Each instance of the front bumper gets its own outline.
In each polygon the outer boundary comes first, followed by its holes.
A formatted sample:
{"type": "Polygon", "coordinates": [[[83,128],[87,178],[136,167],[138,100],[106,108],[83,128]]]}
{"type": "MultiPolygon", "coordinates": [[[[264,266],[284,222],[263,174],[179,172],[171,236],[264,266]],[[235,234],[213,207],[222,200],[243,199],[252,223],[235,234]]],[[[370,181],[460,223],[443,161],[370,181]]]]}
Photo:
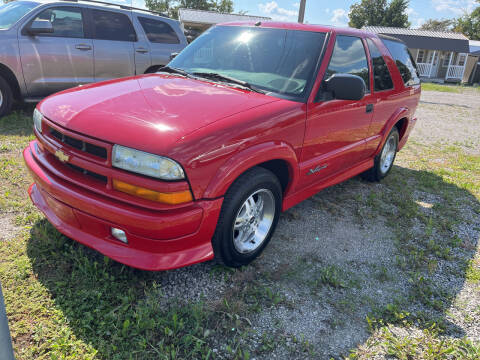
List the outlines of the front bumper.
{"type": "Polygon", "coordinates": [[[157,271],[177,268],[212,259],[213,253],[211,238],[215,230],[223,199],[197,201],[188,207],[167,211],[160,211],[142,208],[113,199],[77,186],[49,172],[34,155],[36,151],[36,141],[32,141],[23,153],[26,164],[34,180],[34,184],[29,189],[29,194],[32,201],[45,215],[50,222],[63,234],[81,243],[98,251],[106,256],[126,265],[145,270],[157,271]],[[126,232],[129,244],[124,244],[111,236],[111,227],[120,228],[126,232]],[[150,230],[152,237],[148,236],[150,230]]]}

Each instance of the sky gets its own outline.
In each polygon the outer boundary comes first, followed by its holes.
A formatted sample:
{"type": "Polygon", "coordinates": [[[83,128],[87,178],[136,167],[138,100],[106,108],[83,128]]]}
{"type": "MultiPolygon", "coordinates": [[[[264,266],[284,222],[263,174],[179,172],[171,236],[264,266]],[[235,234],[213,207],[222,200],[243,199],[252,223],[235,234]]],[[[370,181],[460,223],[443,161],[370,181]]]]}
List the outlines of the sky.
{"type": "MultiPolygon", "coordinates": [[[[422,25],[425,20],[432,18],[438,19],[445,18],[454,18],[463,15],[465,11],[470,12],[476,7],[475,0],[411,0],[408,10],[409,20],[412,24],[412,28],[416,28],[422,25]]],[[[348,13],[351,5],[361,1],[333,0],[335,1],[319,0],[306,0],[305,22],[316,24],[320,24],[340,26],[346,26],[348,22],[348,13]]],[[[235,12],[244,11],[251,15],[260,15],[283,21],[296,21],[298,17],[299,0],[234,0],[235,12]]]]}
{"type": "MultiPolygon", "coordinates": [[[[411,0],[407,11],[412,28],[418,28],[428,19],[456,18],[462,15],[466,12],[470,12],[477,6],[475,0],[411,0]]],[[[349,9],[352,4],[360,2],[360,0],[335,0],[331,1],[323,0],[306,0],[305,22],[315,24],[319,24],[341,26],[347,26],[349,9]]],[[[233,0],[235,9],[235,12],[245,11],[250,15],[257,15],[269,17],[275,20],[284,21],[297,21],[298,17],[299,4],[299,0],[233,0]]],[[[134,6],[144,8],[144,0],[103,0],[103,1],[115,3],[129,3],[133,2],[134,6]]],[[[4,1],[0,0],[0,4],[4,1]]]]}

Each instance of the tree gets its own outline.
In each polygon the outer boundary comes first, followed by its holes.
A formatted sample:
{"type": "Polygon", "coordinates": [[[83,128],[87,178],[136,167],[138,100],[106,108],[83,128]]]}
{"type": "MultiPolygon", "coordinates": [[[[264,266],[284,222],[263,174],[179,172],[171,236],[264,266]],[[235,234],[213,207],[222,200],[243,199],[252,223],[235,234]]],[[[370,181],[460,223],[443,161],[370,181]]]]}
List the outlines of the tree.
{"type": "Polygon", "coordinates": [[[178,18],[178,8],[188,8],[193,9],[214,11],[230,13],[234,11],[233,4],[233,0],[145,0],[145,4],[148,9],[159,12],[164,13],[173,18],[178,18]]]}
{"type": "Polygon", "coordinates": [[[349,20],[349,26],[357,28],[361,28],[364,26],[380,26],[399,27],[406,28],[410,26],[410,22],[408,20],[408,15],[406,12],[409,4],[409,0],[392,0],[387,3],[387,0],[361,0],[361,3],[354,4],[350,7],[349,20]]]}
{"type": "Polygon", "coordinates": [[[443,19],[439,20],[435,19],[429,19],[419,28],[423,30],[440,31],[451,31],[454,20],[450,19],[443,19]]]}
{"type": "MultiPolygon", "coordinates": [[[[477,6],[472,12],[471,14],[466,14],[459,18],[454,21],[454,31],[459,32],[463,34],[467,37],[472,40],[480,40],[480,6],[477,6]]],[[[480,2],[479,0],[476,2],[480,2]]]]}

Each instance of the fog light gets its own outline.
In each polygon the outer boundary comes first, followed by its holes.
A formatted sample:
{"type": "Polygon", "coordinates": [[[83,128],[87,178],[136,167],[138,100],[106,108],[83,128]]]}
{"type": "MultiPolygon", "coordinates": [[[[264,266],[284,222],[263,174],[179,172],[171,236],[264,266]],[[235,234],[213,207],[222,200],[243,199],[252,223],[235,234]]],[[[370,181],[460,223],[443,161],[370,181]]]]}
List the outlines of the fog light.
{"type": "Polygon", "coordinates": [[[121,230],[122,229],[114,228],[112,226],[111,231],[112,236],[121,241],[124,243],[128,243],[127,237],[125,231],[121,230]]]}

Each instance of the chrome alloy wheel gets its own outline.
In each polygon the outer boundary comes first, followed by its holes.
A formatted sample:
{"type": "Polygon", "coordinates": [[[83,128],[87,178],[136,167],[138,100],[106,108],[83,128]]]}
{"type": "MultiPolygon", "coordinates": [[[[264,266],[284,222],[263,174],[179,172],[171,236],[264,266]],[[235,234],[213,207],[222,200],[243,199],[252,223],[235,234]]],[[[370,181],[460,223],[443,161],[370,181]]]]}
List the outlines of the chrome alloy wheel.
{"type": "Polygon", "coordinates": [[[246,254],[250,253],[258,249],[265,240],[273,223],[275,216],[275,199],[273,193],[267,189],[261,189],[256,191],[247,198],[238,211],[233,226],[233,241],[235,248],[239,253],[246,254]]]}
{"type": "Polygon", "coordinates": [[[397,149],[397,139],[396,137],[393,133],[387,140],[382,151],[380,161],[380,170],[382,174],[386,174],[392,165],[394,160],[397,149]]]}

